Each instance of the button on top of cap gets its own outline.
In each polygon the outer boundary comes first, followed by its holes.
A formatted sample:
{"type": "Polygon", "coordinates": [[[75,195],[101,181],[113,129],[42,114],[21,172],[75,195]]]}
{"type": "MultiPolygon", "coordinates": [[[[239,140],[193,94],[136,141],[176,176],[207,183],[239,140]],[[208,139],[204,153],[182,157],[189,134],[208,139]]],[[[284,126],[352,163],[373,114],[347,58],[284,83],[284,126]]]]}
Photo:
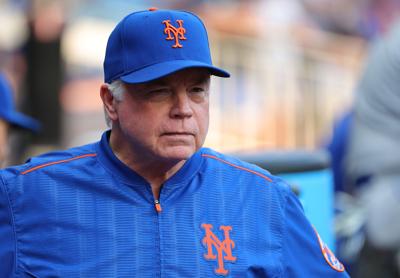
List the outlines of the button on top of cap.
{"type": "Polygon", "coordinates": [[[155,7],[154,7],[152,7],[147,10],[151,11],[155,11],[159,9],[155,7]]]}

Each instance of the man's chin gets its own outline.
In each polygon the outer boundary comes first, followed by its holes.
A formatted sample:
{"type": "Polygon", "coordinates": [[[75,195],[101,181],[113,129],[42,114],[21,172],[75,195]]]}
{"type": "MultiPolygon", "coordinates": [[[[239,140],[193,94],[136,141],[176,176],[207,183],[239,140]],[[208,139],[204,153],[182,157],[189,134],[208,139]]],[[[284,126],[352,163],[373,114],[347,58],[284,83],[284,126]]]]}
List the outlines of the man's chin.
{"type": "Polygon", "coordinates": [[[165,148],[162,152],[164,157],[169,160],[174,160],[178,161],[185,160],[189,159],[196,151],[195,147],[189,146],[174,146],[172,147],[170,146],[165,148]]]}

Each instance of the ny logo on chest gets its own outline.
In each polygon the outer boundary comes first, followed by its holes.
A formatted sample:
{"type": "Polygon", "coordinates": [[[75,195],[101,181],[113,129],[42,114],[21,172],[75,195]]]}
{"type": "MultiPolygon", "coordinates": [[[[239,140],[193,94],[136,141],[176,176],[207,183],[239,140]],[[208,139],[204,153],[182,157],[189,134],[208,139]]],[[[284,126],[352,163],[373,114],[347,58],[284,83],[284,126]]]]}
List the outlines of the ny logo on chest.
{"type": "Polygon", "coordinates": [[[233,256],[232,251],[235,247],[235,243],[230,237],[230,233],[232,230],[232,226],[225,226],[221,225],[219,229],[223,232],[223,241],[216,235],[212,232],[213,226],[210,224],[202,224],[200,228],[204,229],[205,234],[202,240],[202,242],[207,251],[204,255],[205,260],[215,260],[217,263],[217,268],[215,269],[215,273],[221,275],[226,275],[230,272],[225,268],[225,262],[235,262],[237,258],[236,256],[233,256]]]}

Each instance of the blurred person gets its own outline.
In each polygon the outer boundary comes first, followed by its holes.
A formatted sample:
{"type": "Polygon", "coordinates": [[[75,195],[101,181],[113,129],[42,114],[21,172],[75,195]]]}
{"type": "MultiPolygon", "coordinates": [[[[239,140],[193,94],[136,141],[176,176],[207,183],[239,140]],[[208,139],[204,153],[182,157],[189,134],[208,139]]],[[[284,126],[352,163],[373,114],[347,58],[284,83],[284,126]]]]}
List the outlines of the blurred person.
{"type": "Polygon", "coordinates": [[[400,277],[398,256],[400,248],[400,116],[400,23],[399,21],[387,35],[375,41],[371,47],[364,71],[357,87],[353,110],[342,122],[341,149],[336,148],[336,171],[339,175],[337,184],[341,184],[340,189],[352,195],[363,213],[365,244],[356,262],[354,277],[400,277]]]}
{"type": "Polygon", "coordinates": [[[35,145],[39,145],[46,146],[54,149],[61,142],[62,110],[59,100],[59,96],[64,78],[64,62],[61,55],[61,38],[64,31],[68,1],[50,0],[35,0],[29,2],[27,9],[28,27],[28,36],[23,49],[27,65],[27,69],[25,77],[26,99],[25,104],[34,117],[38,119],[44,127],[41,133],[33,139],[35,145]]]}
{"type": "Polygon", "coordinates": [[[104,82],[99,90],[104,106],[106,120],[110,127],[96,143],[34,157],[25,164],[0,171],[0,273],[2,277],[134,277],[213,277],[223,275],[237,277],[348,277],[343,266],[332,253],[306,218],[300,202],[285,182],[259,167],[202,146],[208,130],[210,76],[229,77],[229,73],[212,64],[206,29],[200,19],[191,12],[153,9],[131,13],[119,22],[109,37],[104,62],[104,82]]]}
{"type": "Polygon", "coordinates": [[[17,111],[16,111],[13,98],[14,98],[12,89],[6,77],[3,73],[0,73],[0,167],[5,166],[7,159],[9,148],[8,140],[9,136],[9,131],[11,127],[15,127],[21,129],[37,132],[40,126],[38,122],[34,119],[17,111]]]}

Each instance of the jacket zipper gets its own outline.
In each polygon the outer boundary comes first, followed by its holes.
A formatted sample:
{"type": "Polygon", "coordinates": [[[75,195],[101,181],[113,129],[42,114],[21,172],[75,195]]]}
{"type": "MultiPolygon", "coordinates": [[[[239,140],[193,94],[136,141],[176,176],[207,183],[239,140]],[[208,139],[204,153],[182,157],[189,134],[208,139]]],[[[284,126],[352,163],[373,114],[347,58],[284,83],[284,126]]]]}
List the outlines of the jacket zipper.
{"type": "Polygon", "coordinates": [[[157,198],[154,202],[156,212],[159,213],[163,212],[162,211],[162,208],[159,200],[157,198]]]}
{"type": "MultiPolygon", "coordinates": [[[[160,203],[160,199],[158,196],[158,200],[154,198],[154,207],[156,211],[158,222],[157,220],[158,226],[158,232],[159,240],[158,238],[159,257],[159,271],[157,277],[161,278],[163,275],[163,268],[162,249],[162,244],[161,229],[160,224],[161,226],[160,219],[162,208],[160,203]]],[[[161,191],[160,194],[161,196],[161,191]]]]}

